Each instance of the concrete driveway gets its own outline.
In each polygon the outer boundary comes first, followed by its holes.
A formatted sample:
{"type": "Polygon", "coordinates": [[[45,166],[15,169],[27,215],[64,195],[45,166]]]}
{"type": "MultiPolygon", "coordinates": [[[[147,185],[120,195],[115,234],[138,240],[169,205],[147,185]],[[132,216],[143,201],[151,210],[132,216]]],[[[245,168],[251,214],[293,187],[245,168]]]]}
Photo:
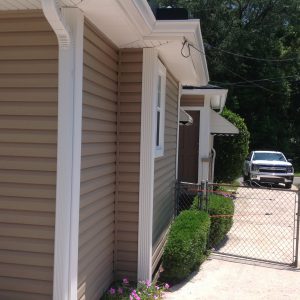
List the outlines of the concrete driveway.
{"type": "Polygon", "coordinates": [[[170,300],[263,300],[280,300],[284,299],[295,300],[300,300],[300,270],[286,267],[281,269],[273,265],[256,265],[250,262],[238,260],[236,261],[227,261],[219,257],[213,257],[206,261],[201,267],[200,271],[195,273],[185,282],[176,286],[170,288],[170,292],[166,293],[165,299],[170,300]]]}
{"type": "Polygon", "coordinates": [[[298,194],[294,191],[280,189],[254,188],[242,187],[237,189],[235,204],[235,211],[233,221],[233,225],[227,236],[228,238],[223,245],[219,247],[218,251],[226,254],[270,261],[289,264],[293,263],[293,254],[295,207],[295,203],[298,194]]]}
{"type": "MultiPolygon", "coordinates": [[[[300,300],[300,270],[289,266],[272,263],[254,261],[249,259],[233,258],[214,254],[202,265],[200,270],[192,275],[187,281],[171,288],[171,292],[167,293],[166,299],[175,300],[186,299],[190,300],[203,299],[241,300],[264,299],[276,300],[287,299],[300,300]]],[[[235,214],[233,227],[228,235],[228,239],[218,250],[227,254],[244,256],[289,264],[293,261],[293,230],[294,204],[296,193],[281,190],[277,191],[264,189],[255,189],[239,188],[235,205],[235,214]]]]}
{"type": "Polygon", "coordinates": [[[300,177],[294,177],[294,183],[293,181],[294,185],[299,186],[300,186],[300,177]]]}

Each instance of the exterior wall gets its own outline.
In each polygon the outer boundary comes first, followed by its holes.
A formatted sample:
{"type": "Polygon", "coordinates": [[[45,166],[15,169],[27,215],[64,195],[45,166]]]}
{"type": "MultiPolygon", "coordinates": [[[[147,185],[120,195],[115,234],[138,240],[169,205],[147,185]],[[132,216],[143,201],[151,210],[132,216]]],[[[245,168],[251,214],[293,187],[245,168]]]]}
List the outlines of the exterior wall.
{"type": "Polygon", "coordinates": [[[154,182],[153,222],[153,244],[152,269],[154,270],[161,256],[169,225],[172,220],[174,213],[174,205],[176,173],[177,130],[178,118],[178,83],[169,72],[167,73],[166,88],[165,119],[165,135],[164,156],[155,159],[154,182]]]}
{"type": "Polygon", "coordinates": [[[0,299],[11,300],[41,300],[52,299],[53,279],[53,268],[56,180],[57,131],[58,65],[58,46],[56,37],[41,12],[1,12],[0,17],[0,169],[0,299]]]}
{"type": "Polygon", "coordinates": [[[117,49],[90,24],[86,20],[84,29],[83,104],[82,137],[81,185],[79,237],[78,294],[78,299],[99,299],[102,293],[113,280],[113,273],[115,205],[116,175],[117,119],[118,57],[117,49]]]}
{"type": "Polygon", "coordinates": [[[202,95],[182,95],[181,98],[181,107],[199,107],[204,106],[204,96],[202,95]]]}
{"type": "Polygon", "coordinates": [[[116,204],[116,246],[115,265],[117,278],[127,277],[133,280],[137,279],[138,236],[139,194],[140,151],[141,113],[142,74],[143,56],[142,49],[125,49],[120,52],[119,67],[119,98],[118,133],[118,163],[117,184],[118,188],[116,204]]]}

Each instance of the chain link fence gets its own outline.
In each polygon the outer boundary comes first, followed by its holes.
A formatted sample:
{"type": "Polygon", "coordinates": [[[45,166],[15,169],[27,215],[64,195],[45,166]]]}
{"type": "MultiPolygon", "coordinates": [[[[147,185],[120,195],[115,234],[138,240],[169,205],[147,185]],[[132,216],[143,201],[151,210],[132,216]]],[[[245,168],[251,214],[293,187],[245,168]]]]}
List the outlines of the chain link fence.
{"type": "MultiPolygon", "coordinates": [[[[215,184],[204,182],[201,184],[196,184],[180,182],[177,186],[176,209],[176,214],[178,214],[183,210],[190,209],[194,200],[199,209],[209,211],[210,198],[212,194],[220,194],[234,199],[234,207],[233,224],[225,239],[215,246],[213,251],[220,254],[277,263],[292,265],[297,264],[297,258],[299,238],[299,192],[295,190],[288,190],[281,188],[262,187],[252,186],[236,186],[223,184],[215,184]]],[[[229,217],[227,216],[211,216],[214,217],[229,217]]]]}

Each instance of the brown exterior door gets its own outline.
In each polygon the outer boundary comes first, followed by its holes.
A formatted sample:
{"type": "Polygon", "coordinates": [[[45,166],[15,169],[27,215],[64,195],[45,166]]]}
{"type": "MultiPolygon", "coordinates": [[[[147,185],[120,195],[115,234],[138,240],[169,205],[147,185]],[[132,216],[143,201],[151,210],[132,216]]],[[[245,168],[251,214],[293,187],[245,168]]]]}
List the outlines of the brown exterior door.
{"type": "Polygon", "coordinates": [[[179,134],[179,158],[178,165],[179,163],[178,175],[178,179],[181,181],[197,183],[198,181],[198,164],[199,142],[199,129],[200,111],[186,111],[193,119],[193,124],[189,126],[180,125],[179,134]]]}

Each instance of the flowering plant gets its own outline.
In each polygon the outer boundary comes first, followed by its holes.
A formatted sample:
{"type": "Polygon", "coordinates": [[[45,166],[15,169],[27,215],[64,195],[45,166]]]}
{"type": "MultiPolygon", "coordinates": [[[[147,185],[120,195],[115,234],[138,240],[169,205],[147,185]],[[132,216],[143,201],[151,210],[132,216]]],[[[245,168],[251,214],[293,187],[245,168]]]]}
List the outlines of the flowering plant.
{"type": "Polygon", "coordinates": [[[139,282],[135,288],[132,286],[127,278],[124,278],[121,282],[111,287],[104,295],[103,300],[158,300],[163,299],[163,295],[164,291],[169,290],[169,284],[160,285],[146,281],[139,282]]]}

